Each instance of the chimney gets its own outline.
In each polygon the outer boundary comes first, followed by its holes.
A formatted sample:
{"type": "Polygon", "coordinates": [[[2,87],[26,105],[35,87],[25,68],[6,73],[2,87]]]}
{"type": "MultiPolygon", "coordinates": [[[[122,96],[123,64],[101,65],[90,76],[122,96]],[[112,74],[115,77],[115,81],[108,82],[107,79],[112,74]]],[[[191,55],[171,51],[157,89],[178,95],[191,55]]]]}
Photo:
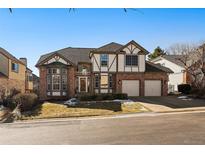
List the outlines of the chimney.
{"type": "Polygon", "coordinates": [[[25,64],[27,67],[27,58],[19,58],[19,60],[25,64]]]}

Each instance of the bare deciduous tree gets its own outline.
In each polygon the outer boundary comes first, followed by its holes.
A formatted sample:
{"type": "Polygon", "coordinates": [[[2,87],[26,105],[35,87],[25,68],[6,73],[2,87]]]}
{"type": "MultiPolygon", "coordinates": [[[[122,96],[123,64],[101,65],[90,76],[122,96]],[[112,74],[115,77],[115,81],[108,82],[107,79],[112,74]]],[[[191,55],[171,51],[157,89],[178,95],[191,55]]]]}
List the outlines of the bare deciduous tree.
{"type": "Polygon", "coordinates": [[[204,90],[205,86],[205,44],[204,44],[200,46],[196,44],[193,44],[185,43],[183,44],[175,44],[171,46],[167,49],[167,53],[176,55],[180,55],[176,60],[180,61],[184,66],[185,70],[186,73],[190,76],[191,80],[191,85],[195,88],[199,89],[200,90],[204,90]]]}

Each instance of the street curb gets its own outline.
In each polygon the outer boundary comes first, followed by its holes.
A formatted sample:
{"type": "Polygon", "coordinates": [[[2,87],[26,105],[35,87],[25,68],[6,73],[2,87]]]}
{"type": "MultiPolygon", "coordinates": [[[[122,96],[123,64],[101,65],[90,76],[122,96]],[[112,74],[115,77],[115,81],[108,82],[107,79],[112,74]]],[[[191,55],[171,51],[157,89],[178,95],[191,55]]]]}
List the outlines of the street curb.
{"type": "Polygon", "coordinates": [[[204,107],[202,108],[198,107],[200,108],[195,109],[191,108],[181,109],[175,109],[167,111],[158,111],[154,113],[174,113],[177,112],[175,113],[180,112],[197,112],[201,111],[205,112],[205,108],[204,107]]]}
{"type": "Polygon", "coordinates": [[[134,113],[124,114],[116,115],[100,116],[84,117],[79,117],[73,118],[75,117],[69,118],[53,118],[45,119],[29,120],[24,120],[20,121],[22,120],[15,121],[12,123],[3,123],[6,124],[10,124],[8,125],[17,124],[34,124],[43,123],[60,122],[77,121],[94,120],[112,119],[123,118],[136,117],[149,116],[153,116],[158,113],[150,112],[143,112],[141,113],[134,113]]]}
{"type": "Polygon", "coordinates": [[[79,117],[73,118],[75,117],[69,118],[55,118],[45,119],[29,120],[15,121],[12,123],[0,123],[3,124],[9,125],[18,124],[37,124],[46,123],[63,122],[69,122],[78,121],[95,120],[112,119],[129,118],[134,117],[138,117],[155,116],[159,116],[173,114],[180,114],[197,113],[201,113],[205,112],[205,111],[204,107],[203,109],[197,108],[199,109],[178,109],[180,110],[175,109],[172,111],[167,111],[151,112],[133,113],[123,114],[115,115],[101,116],[83,117],[79,117]]]}

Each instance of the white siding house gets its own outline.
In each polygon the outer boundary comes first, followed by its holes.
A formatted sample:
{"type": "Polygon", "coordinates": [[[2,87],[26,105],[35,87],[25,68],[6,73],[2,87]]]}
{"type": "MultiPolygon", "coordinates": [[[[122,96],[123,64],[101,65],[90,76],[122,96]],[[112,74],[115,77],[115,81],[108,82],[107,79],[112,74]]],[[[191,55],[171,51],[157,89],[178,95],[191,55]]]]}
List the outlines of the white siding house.
{"type": "Polygon", "coordinates": [[[168,90],[169,94],[171,92],[178,91],[178,85],[187,82],[185,81],[184,80],[184,74],[185,76],[184,72],[185,68],[184,68],[182,63],[179,63],[181,62],[177,60],[178,55],[163,55],[165,56],[161,56],[156,58],[150,61],[156,64],[161,64],[161,65],[166,67],[172,70],[175,73],[169,74],[168,90]]]}

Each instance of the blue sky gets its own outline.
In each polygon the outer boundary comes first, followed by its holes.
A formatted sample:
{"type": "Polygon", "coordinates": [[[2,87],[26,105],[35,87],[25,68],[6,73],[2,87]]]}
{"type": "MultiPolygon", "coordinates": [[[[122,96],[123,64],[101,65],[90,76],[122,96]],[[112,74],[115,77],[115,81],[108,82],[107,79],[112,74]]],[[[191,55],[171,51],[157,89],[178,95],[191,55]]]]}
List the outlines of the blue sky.
{"type": "Polygon", "coordinates": [[[143,46],[148,50],[152,52],[155,47],[159,46],[163,48],[167,48],[171,45],[178,42],[197,42],[205,40],[205,9],[139,9],[139,11],[134,11],[130,10],[126,13],[121,9],[77,9],[73,12],[69,13],[69,9],[13,9],[13,13],[11,15],[8,9],[0,9],[0,46],[4,48],[18,58],[21,57],[28,57],[28,65],[38,76],[38,70],[34,67],[40,55],[70,46],[73,47],[98,47],[110,42],[126,43],[131,40],[134,40],[143,46]]]}

